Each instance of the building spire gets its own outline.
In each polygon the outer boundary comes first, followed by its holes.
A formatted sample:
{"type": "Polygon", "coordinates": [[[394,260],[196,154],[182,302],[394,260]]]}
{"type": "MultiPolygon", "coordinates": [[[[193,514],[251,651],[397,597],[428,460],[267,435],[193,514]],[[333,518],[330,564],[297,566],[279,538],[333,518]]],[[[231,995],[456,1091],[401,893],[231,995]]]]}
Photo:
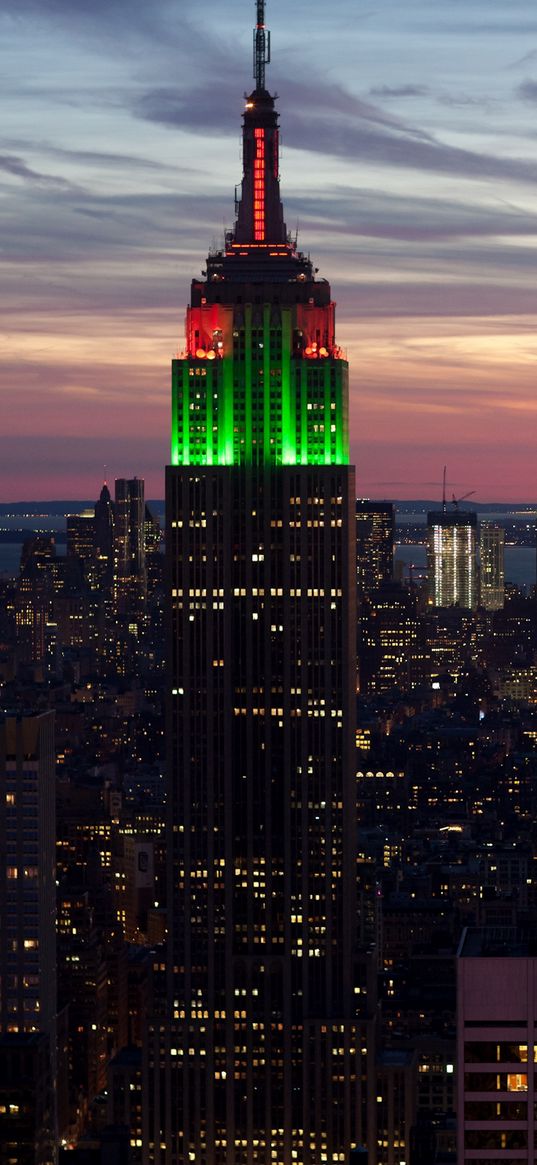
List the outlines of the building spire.
{"type": "Polygon", "coordinates": [[[265,0],[256,0],[257,18],[256,28],[254,30],[254,47],[253,51],[254,59],[254,64],[253,75],[256,82],[256,92],[260,92],[265,90],[265,67],[270,61],[270,33],[265,26],[265,0]]]}
{"type": "Polygon", "coordinates": [[[236,244],[256,246],[287,245],[287,234],[281,202],[279,184],[279,143],[278,118],[275,108],[275,98],[265,89],[265,68],[270,60],[270,33],[265,26],[265,0],[256,0],[257,23],[254,32],[254,75],[256,86],[253,92],[246,99],[243,127],[243,178],[236,224],[233,239],[236,244]]]}

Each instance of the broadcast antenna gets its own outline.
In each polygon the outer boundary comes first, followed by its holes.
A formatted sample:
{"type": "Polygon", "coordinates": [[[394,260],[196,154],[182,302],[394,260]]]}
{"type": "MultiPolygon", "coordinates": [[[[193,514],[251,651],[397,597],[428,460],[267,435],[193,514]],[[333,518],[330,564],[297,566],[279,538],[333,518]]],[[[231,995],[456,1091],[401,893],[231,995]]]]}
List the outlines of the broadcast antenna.
{"type": "Polygon", "coordinates": [[[254,42],[253,46],[254,66],[253,75],[256,82],[256,90],[261,91],[265,89],[265,66],[269,63],[271,58],[270,51],[270,33],[265,26],[265,0],[256,0],[257,18],[257,23],[253,33],[254,42]]]}

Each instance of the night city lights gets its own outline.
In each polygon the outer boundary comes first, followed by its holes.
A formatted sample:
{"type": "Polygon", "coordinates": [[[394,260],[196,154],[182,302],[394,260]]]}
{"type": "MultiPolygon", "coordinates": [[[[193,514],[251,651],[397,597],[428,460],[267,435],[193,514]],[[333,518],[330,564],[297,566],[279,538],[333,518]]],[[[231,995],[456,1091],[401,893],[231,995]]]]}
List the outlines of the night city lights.
{"type": "Polygon", "coordinates": [[[537,1159],[537,504],[535,500],[535,236],[537,21],[528,0],[493,9],[482,0],[330,5],[269,0],[87,4],[57,0],[6,0],[0,17],[6,52],[5,139],[0,156],[4,335],[0,484],[0,1165],[533,1165],[537,1159]]]}

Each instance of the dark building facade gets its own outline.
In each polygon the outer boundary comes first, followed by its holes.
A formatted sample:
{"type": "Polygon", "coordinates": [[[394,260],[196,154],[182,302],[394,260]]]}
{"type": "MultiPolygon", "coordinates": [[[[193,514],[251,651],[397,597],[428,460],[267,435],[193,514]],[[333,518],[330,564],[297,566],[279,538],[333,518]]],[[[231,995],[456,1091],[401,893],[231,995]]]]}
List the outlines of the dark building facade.
{"type": "Polygon", "coordinates": [[[356,503],[356,547],[357,587],[359,597],[369,594],[383,584],[391,582],[393,575],[395,532],[395,513],[393,503],[358,499],[356,503]]]}
{"type": "Polygon", "coordinates": [[[144,482],[139,478],[129,479],[120,478],[115,480],[114,581],[118,610],[121,615],[137,611],[145,598],[146,589],[145,566],[145,515],[144,482]]]}
{"type": "Polygon", "coordinates": [[[0,1031],[10,1033],[45,1030],[54,1044],[57,1005],[56,990],[55,802],[54,714],[50,711],[34,715],[3,715],[0,719],[0,778],[2,782],[2,796],[0,802],[0,835],[4,840],[4,854],[0,878],[0,899],[3,936],[0,953],[0,1031]]]}
{"type": "Polygon", "coordinates": [[[358,645],[360,690],[369,694],[394,690],[408,692],[424,680],[425,662],[424,637],[418,611],[418,600],[416,594],[396,582],[387,582],[364,598],[361,605],[358,633],[358,645]]]}
{"type": "Polygon", "coordinates": [[[52,1077],[50,1036],[43,1032],[20,1031],[20,1033],[0,1034],[0,1165],[54,1165],[57,1160],[57,1140],[55,1126],[54,1082],[52,1077]]]}
{"type": "Polygon", "coordinates": [[[167,1013],[153,1028],[145,1151],[147,1161],[220,1163],[345,1161],[365,1135],[365,1087],[356,962],[356,845],[353,747],[355,724],[355,473],[348,463],[347,366],[336,343],[330,288],[288,238],[279,193],[277,113],[263,80],[268,38],[260,2],[255,40],[256,87],[245,103],[243,136],[244,177],[236,224],[222,251],[208,255],[206,278],[193,280],[185,355],[173,364],[172,464],[167,471],[167,554],[169,594],[168,837],[169,932],[167,1013]]]}
{"type": "Polygon", "coordinates": [[[459,1165],[466,1165],[471,1161],[517,1161],[522,1165],[535,1161],[535,995],[537,964],[533,943],[528,943],[516,928],[496,927],[465,930],[460,943],[457,960],[458,1156],[459,1165]]]}
{"type": "Polygon", "coordinates": [[[0,836],[3,840],[3,858],[0,870],[0,914],[2,929],[0,948],[0,1145],[8,1147],[5,1157],[0,1147],[0,1163],[47,1165],[55,1160],[56,1114],[55,1094],[57,1069],[56,1040],[57,1023],[56,964],[55,804],[54,712],[38,714],[0,716],[0,836]]]}

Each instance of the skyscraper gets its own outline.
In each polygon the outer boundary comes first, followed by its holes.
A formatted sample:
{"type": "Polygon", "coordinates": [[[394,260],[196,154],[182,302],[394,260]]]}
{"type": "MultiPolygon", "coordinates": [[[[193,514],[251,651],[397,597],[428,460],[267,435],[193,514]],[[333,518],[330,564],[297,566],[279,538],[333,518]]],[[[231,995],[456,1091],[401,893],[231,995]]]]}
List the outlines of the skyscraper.
{"type": "Polygon", "coordinates": [[[479,535],[480,579],[480,605],[487,610],[498,610],[504,608],[505,596],[505,529],[494,522],[481,522],[479,535]]]}
{"type": "Polygon", "coordinates": [[[418,613],[418,599],[416,594],[396,582],[387,582],[364,598],[359,621],[359,658],[360,690],[364,693],[386,692],[397,688],[401,692],[407,692],[425,680],[425,658],[422,626],[418,613]]]}
{"type": "Polygon", "coordinates": [[[103,586],[109,586],[113,576],[114,540],[114,533],[115,521],[114,508],[108,486],[104,483],[98,500],[95,504],[94,510],[95,542],[96,557],[100,565],[100,574],[103,586]]]}
{"type": "Polygon", "coordinates": [[[477,521],[476,512],[454,510],[454,512],[440,511],[429,512],[427,516],[428,531],[427,562],[429,604],[437,607],[457,607],[474,610],[478,602],[477,521]]]}
{"type": "Polygon", "coordinates": [[[56,563],[56,546],[53,536],[36,536],[25,541],[22,547],[20,573],[17,582],[14,603],[18,662],[22,664],[32,664],[43,668],[48,652],[48,631],[52,609],[54,570],[56,563]]]}
{"type": "Polygon", "coordinates": [[[393,569],[395,530],[395,517],[393,503],[381,502],[358,499],[356,503],[357,573],[358,596],[370,594],[384,583],[390,582],[393,577],[393,569]]]}
{"type": "Polygon", "coordinates": [[[95,558],[95,521],[93,509],[87,509],[76,515],[68,515],[66,520],[67,538],[67,555],[81,558],[84,562],[95,558]]]}
{"type": "MultiPolygon", "coordinates": [[[[145,570],[145,545],[144,528],[145,516],[144,481],[139,479],[120,479],[115,480],[114,579],[116,598],[120,614],[127,614],[138,611],[144,599],[146,587],[145,570]]],[[[101,494],[101,511],[103,500],[104,489],[101,494]]]]}
{"type": "Polygon", "coordinates": [[[347,364],[335,340],[335,309],[328,282],[316,279],[312,264],[288,237],[279,196],[278,113],[264,82],[270,36],[265,27],[263,0],[258,0],[254,44],[255,86],[244,109],[242,191],[234,230],[226,235],[224,249],[209,254],[205,278],[193,280],[184,355],[173,363],[172,465],[167,469],[167,552],[169,593],[168,841],[169,889],[168,1017],[155,1034],[153,1064],[163,1063],[163,1094],[152,1081],[153,1120],[146,1147],[147,1160],[220,1164],[344,1161],[363,1136],[364,1098],[356,959],[354,720],[355,487],[348,456],[347,364]]]}

